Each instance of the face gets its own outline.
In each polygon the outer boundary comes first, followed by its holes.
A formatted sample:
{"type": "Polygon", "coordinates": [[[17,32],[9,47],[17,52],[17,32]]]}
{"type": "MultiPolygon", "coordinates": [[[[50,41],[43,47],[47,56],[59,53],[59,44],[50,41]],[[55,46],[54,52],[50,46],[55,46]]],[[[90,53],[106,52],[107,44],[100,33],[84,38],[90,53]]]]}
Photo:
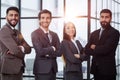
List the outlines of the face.
{"type": "Polygon", "coordinates": [[[11,26],[15,27],[19,20],[19,13],[13,10],[10,10],[7,15],[6,18],[6,19],[11,26]]]}
{"type": "Polygon", "coordinates": [[[48,28],[51,21],[51,19],[50,14],[46,13],[42,13],[44,14],[41,14],[39,22],[40,26],[44,28],[48,28]]]}
{"type": "Polygon", "coordinates": [[[103,28],[106,28],[109,24],[110,26],[111,18],[111,17],[109,13],[101,13],[100,18],[100,23],[103,28]]]}
{"type": "Polygon", "coordinates": [[[74,24],[70,23],[67,23],[65,26],[65,33],[71,37],[69,38],[74,38],[74,36],[76,32],[74,24]]]}

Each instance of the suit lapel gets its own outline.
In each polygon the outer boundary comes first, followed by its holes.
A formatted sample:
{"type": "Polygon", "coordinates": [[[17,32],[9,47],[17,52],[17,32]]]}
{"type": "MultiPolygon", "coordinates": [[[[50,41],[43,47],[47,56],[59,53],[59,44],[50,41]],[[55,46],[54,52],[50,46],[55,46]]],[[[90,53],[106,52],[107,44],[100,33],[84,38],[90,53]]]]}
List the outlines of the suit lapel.
{"type": "Polygon", "coordinates": [[[15,29],[16,30],[12,30],[10,26],[7,24],[6,23],[6,27],[9,29],[11,36],[12,34],[12,37],[19,46],[21,43],[22,37],[20,33],[15,29]]]}
{"type": "Polygon", "coordinates": [[[73,54],[78,53],[78,51],[75,45],[71,40],[69,43],[71,45],[69,46],[73,54]]]}
{"type": "Polygon", "coordinates": [[[83,48],[79,41],[77,40],[76,39],[76,43],[79,49],[80,52],[83,48]]]}
{"type": "Polygon", "coordinates": [[[14,32],[8,24],[6,22],[5,28],[10,29],[7,31],[10,31],[10,34],[14,34],[14,32]]]}
{"type": "Polygon", "coordinates": [[[43,30],[41,29],[38,30],[41,35],[37,35],[40,36],[42,36],[45,41],[47,41],[47,43],[51,43],[50,42],[47,37],[43,30]]]}
{"type": "Polygon", "coordinates": [[[17,44],[15,33],[7,23],[5,23],[7,24],[3,27],[9,30],[6,31],[10,31],[8,32],[16,43],[17,44]]]}
{"type": "Polygon", "coordinates": [[[105,37],[107,34],[107,30],[104,30],[101,35],[101,39],[105,38],[105,37]]]}
{"type": "Polygon", "coordinates": [[[51,31],[49,31],[50,37],[50,43],[53,43],[53,35],[51,31]]]}

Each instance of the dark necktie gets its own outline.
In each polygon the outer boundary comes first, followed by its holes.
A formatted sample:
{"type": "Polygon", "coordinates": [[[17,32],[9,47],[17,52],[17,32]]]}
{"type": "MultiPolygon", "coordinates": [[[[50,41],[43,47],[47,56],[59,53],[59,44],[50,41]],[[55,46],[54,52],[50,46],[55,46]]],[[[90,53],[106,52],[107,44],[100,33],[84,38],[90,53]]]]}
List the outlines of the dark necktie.
{"type": "Polygon", "coordinates": [[[17,32],[14,28],[13,30],[14,34],[12,34],[16,37],[17,36],[17,32]]]}
{"type": "Polygon", "coordinates": [[[14,33],[13,35],[14,35],[16,43],[19,45],[19,40],[17,32],[17,30],[13,29],[14,33]]]}
{"type": "Polygon", "coordinates": [[[48,33],[45,34],[48,41],[50,42],[48,35],[48,33]]]}

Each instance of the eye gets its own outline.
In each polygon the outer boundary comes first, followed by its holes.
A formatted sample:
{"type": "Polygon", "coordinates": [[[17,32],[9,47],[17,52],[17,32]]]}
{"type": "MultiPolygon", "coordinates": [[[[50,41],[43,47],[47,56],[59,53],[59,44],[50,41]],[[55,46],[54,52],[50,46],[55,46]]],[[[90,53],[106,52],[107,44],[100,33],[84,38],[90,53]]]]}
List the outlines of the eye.
{"type": "Polygon", "coordinates": [[[44,17],[41,17],[41,19],[44,19],[44,17]]]}
{"type": "Polygon", "coordinates": [[[14,14],[9,14],[10,17],[14,16],[12,15],[14,14]]]}
{"type": "Polygon", "coordinates": [[[101,18],[104,18],[104,16],[101,16],[101,18]]]}

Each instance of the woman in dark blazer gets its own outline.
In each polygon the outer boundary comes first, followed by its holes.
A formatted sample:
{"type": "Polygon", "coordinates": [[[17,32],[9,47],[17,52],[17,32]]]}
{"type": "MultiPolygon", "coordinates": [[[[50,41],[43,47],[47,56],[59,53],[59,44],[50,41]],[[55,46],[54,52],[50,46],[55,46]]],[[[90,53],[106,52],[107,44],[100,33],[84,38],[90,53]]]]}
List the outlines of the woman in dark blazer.
{"type": "Polygon", "coordinates": [[[64,73],[65,80],[83,80],[82,69],[82,64],[81,64],[85,55],[83,53],[83,48],[81,44],[78,40],[75,40],[76,33],[76,29],[74,24],[71,22],[69,22],[65,24],[63,34],[63,41],[61,42],[61,46],[62,46],[60,51],[62,51],[65,62],[65,66],[64,73]]]}

